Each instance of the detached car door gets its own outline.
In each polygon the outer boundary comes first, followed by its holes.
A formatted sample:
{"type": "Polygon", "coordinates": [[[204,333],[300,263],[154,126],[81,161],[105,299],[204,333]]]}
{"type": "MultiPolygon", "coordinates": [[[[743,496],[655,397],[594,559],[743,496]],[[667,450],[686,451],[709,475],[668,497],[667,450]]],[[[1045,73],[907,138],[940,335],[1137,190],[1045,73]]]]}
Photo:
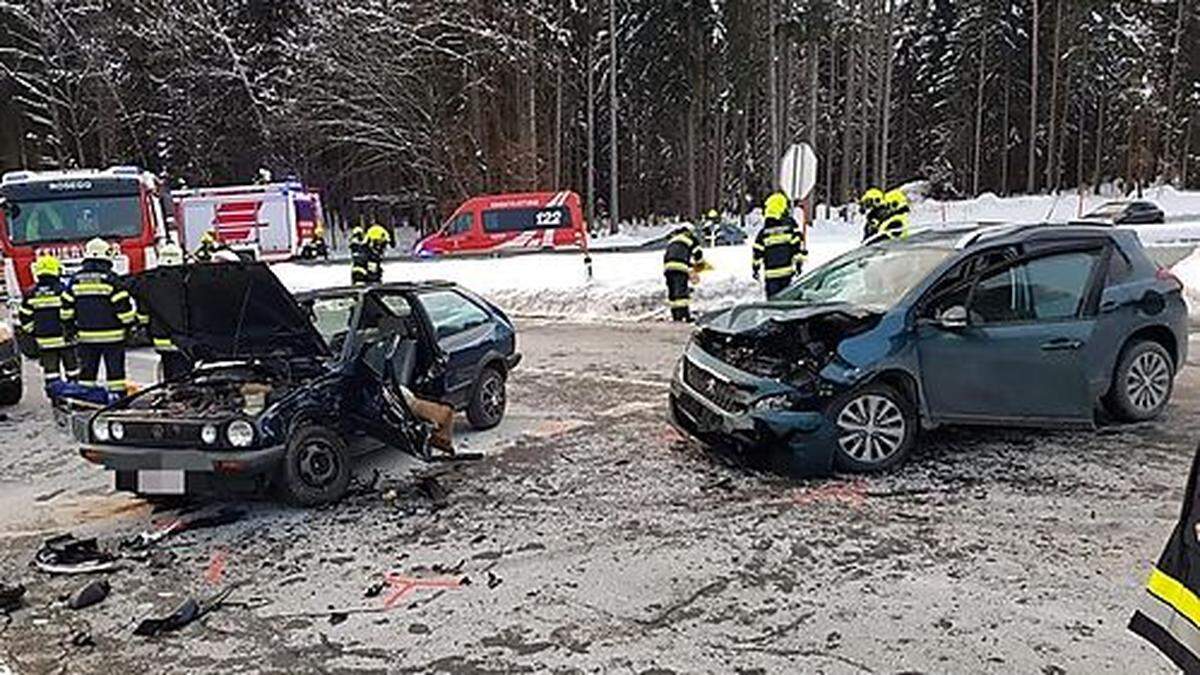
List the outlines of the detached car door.
{"type": "Polygon", "coordinates": [[[424,291],[417,296],[432,326],[440,349],[447,356],[443,396],[456,407],[465,406],[470,397],[483,360],[495,342],[495,328],[489,315],[472,301],[452,289],[424,291]]]}
{"type": "Polygon", "coordinates": [[[1068,422],[1091,423],[1093,406],[1086,377],[1085,358],[1094,333],[1097,277],[1107,251],[1102,244],[1035,254],[982,271],[966,292],[966,326],[956,326],[928,320],[918,327],[918,347],[923,385],[932,417],[941,421],[986,422],[1037,425],[1050,425],[1068,422]]]}

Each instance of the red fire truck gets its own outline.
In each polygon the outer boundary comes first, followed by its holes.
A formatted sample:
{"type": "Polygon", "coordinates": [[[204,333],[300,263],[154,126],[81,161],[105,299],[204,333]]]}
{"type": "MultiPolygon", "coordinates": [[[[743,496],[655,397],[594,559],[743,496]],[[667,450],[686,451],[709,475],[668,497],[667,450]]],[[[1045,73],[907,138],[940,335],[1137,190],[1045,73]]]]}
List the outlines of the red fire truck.
{"type": "Polygon", "coordinates": [[[587,241],[579,195],[573,191],[539,193],[507,194],[472,198],[460,205],[439,231],[417,242],[414,247],[414,254],[421,257],[441,255],[502,253],[577,248],[586,251],[587,241]]]}
{"type": "Polygon", "coordinates": [[[211,187],[174,191],[172,195],[176,224],[180,242],[189,253],[195,251],[204,232],[213,231],[220,242],[237,252],[246,254],[256,259],[270,261],[285,260],[297,256],[306,244],[324,230],[322,208],[319,194],[297,182],[285,182],[239,186],[211,187]]]}
{"type": "Polygon", "coordinates": [[[9,172],[0,177],[0,249],[3,253],[5,285],[10,301],[17,298],[34,283],[32,264],[39,255],[46,253],[59,257],[66,275],[76,271],[82,261],[84,244],[98,236],[120,248],[114,260],[114,270],[119,273],[134,273],[156,265],[155,245],[167,235],[160,184],[155,176],[136,167],[119,166],[103,170],[35,171],[9,172]]]}

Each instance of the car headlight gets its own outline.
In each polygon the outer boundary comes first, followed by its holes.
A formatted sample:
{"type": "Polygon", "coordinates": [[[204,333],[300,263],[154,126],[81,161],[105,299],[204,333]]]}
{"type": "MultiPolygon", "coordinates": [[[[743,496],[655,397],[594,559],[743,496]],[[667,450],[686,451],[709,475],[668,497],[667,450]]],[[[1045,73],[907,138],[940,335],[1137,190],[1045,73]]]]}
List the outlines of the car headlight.
{"type": "Polygon", "coordinates": [[[218,436],[218,432],[216,426],[211,424],[207,424],[202,427],[200,435],[202,442],[207,445],[211,445],[215,443],[218,436]]]}
{"type": "Polygon", "coordinates": [[[235,420],[229,424],[226,430],[226,438],[231,446],[242,448],[250,446],[254,439],[254,428],[252,424],[245,420],[235,420]]]}
{"type": "Polygon", "coordinates": [[[793,406],[792,400],[787,394],[764,397],[755,402],[753,407],[757,411],[763,412],[784,411],[792,410],[793,406]]]}
{"type": "Polygon", "coordinates": [[[114,421],[109,425],[109,429],[112,439],[119,441],[125,437],[125,429],[122,423],[118,421],[114,421]]]}
{"type": "Polygon", "coordinates": [[[108,422],[97,417],[93,419],[91,426],[92,435],[95,440],[99,442],[108,442],[110,439],[110,431],[108,422]]]}

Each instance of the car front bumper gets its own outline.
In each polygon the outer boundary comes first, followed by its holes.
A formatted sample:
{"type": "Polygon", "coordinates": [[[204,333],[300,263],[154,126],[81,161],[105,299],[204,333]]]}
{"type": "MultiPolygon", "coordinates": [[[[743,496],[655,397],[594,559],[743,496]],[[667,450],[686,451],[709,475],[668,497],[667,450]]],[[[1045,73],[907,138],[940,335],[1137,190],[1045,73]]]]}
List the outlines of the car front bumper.
{"type": "Polygon", "coordinates": [[[774,455],[774,459],[781,459],[789,472],[796,475],[826,475],[832,472],[837,435],[835,426],[822,412],[764,409],[749,405],[734,411],[724,408],[686,382],[680,367],[671,381],[669,399],[669,421],[679,431],[711,447],[728,448],[745,455],[774,455]]]}

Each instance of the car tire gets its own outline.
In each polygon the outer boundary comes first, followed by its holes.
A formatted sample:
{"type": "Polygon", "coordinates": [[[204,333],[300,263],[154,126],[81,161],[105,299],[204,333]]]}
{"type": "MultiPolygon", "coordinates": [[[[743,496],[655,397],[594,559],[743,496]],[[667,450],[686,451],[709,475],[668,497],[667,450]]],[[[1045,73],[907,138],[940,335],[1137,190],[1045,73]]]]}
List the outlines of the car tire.
{"type": "Polygon", "coordinates": [[[1106,408],[1117,419],[1128,422],[1146,421],[1158,417],[1169,402],[1173,390],[1174,364],[1170,355],[1161,344],[1148,340],[1140,340],[1127,345],[1123,350],[1117,364],[1110,389],[1105,399],[1106,408]]]}
{"type": "Polygon", "coordinates": [[[493,366],[488,366],[483,368],[480,375],[475,384],[467,410],[468,421],[475,430],[483,430],[493,428],[500,424],[505,413],[507,401],[506,390],[506,377],[500,369],[493,366]]]}
{"type": "Polygon", "coordinates": [[[23,388],[22,379],[18,379],[0,386],[0,406],[10,406],[19,403],[23,395],[23,388]]]}
{"type": "Polygon", "coordinates": [[[297,506],[309,507],[332,503],[344,496],[350,481],[349,453],[341,435],[325,427],[316,425],[305,425],[292,433],[287,445],[283,462],[278,475],[278,486],[287,502],[297,506]]]}
{"type": "Polygon", "coordinates": [[[834,464],[838,470],[854,473],[863,473],[887,470],[904,462],[915,444],[918,428],[917,416],[913,403],[887,384],[873,383],[840,396],[830,408],[829,416],[835,427],[835,447],[834,464]]]}

